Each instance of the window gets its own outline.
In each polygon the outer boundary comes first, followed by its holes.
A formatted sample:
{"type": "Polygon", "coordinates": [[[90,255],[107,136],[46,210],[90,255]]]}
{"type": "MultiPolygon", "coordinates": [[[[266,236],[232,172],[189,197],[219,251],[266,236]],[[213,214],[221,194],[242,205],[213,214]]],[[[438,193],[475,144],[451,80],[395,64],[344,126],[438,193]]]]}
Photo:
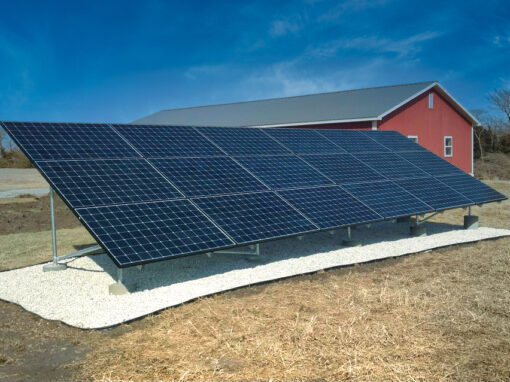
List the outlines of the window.
{"type": "Polygon", "coordinates": [[[433,93],[429,93],[428,100],[428,107],[429,109],[433,109],[434,105],[434,95],[433,93]]]}
{"type": "Polygon", "coordinates": [[[452,157],[453,155],[453,140],[451,136],[445,136],[444,139],[444,156],[447,157],[452,157]]]}
{"type": "Polygon", "coordinates": [[[415,143],[418,143],[418,136],[414,135],[410,135],[407,137],[415,143]]]}

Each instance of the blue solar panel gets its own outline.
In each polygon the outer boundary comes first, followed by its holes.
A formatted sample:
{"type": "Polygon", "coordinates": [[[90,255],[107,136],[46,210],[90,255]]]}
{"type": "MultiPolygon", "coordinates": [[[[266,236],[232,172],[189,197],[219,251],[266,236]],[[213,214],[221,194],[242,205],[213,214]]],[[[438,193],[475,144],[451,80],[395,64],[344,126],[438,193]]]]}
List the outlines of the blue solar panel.
{"type": "Polygon", "coordinates": [[[350,154],[335,154],[333,155],[310,155],[302,156],[300,157],[310,164],[332,180],[339,184],[360,182],[382,180],[386,178],[367,166],[350,154]]]}
{"type": "Polygon", "coordinates": [[[37,162],[43,173],[49,178],[65,200],[73,207],[93,206],[170,199],[182,197],[180,193],[160,174],[148,163],[142,159],[111,159],[106,160],[46,161],[37,162]]]}
{"type": "Polygon", "coordinates": [[[376,182],[353,184],[348,184],[341,186],[353,194],[364,203],[382,216],[387,219],[417,214],[421,214],[433,211],[434,209],[417,198],[404,189],[393,182],[389,181],[376,182]]]}
{"type": "Polygon", "coordinates": [[[506,199],[504,195],[498,192],[472,176],[465,174],[464,175],[444,176],[437,178],[437,179],[456,190],[458,192],[478,204],[480,203],[484,203],[506,199]]]}
{"type": "Polygon", "coordinates": [[[421,178],[399,180],[394,181],[416,197],[420,199],[432,207],[437,210],[446,209],[465,206],[472,205],[472,201],[433,177],[427,177],[421,178]]]}
{"type": "Polygon", "coordinates": [[[3,122],[4,126],[16,142],[33,161],[42,160],[112,158],[131,158],[140,157],[112,128],[104,124],[62,123],[16,122],[3,122]]]}
{"type": "Polygon", "coordinates": [[[259,193],[229,195],[194,199],[195,203],[223,229],[237,244],[245,244],[295,235],[318,230],[313,224],[281,199],[273,192],[263,192],[259,193]]]}
{"type": "Polygon", "coordinates": [[[346,152],[344,150],[314,130],[280,128],[282,129],[264,129],[264,132],[270,135],[293,152],[299,154],[314,154],[337,153],[346,152]]]}
{"type": "Polygon", "coordinates": [[[388,152],[389,149],[379,144],[365,135],[360,131],[350,130],[323,129],[317,131],[322,135],[341,147],[346,151],[351,153],[358,152],[388,152]]]}
{"type": "Polygon", "coordinates": [[[195,128],[209,138],[226,152],[231,155],[264,155],[289,154],[290,151],[266,134],[260,129],[252,128],[226,128],[205,127],[201,128],[195,128]]]}
{"type": "Polygon", "coordinates": [[[390,152],[385,153],[360,153],[354,154],[356,158],[363,162],[365,164],[369,166],[389,179],[420,177],[427,176],[428,174],[424,172],[418,167],[394,153],[390,152]]]}
{"type": "Polygon", "coordinates": [[[403,135],[395,131],[365,131],[361,132],[378,143],[388,148],[392,151],[400,152],[401,151],[424,151],[423,146],[419,145],[403,135]]]}
{"type": "Polygon", "coordinates": [[[159,157],[179,157],[208,156],[223,155],[223,153],[209,141],[191,127],[171,126],[117,125],[112,125],[116,130],[132,144],[144,157],[152,158],[159,157]]]}
{"type": "Polygon", "coordinates": [[[117,265],[122,266],[129,266],[148,262],[215,250],[232,246],[234,243],[188,200],[176,200],[157,202],[96,207],[80,208],[76,210],[78,214],[106,250],[110,253],[117,265]]]}
{"type": "Polygon", "coordinates": [[[332,182],[322,175],[309,165],[297,157],[293,156],[261,156],[259,157],[236,157],[237,160],[250,171],[273,189],[289,188],[293,187],[332,184],[332,182]]]}
{"type": "Polygon", "coordinates": [[[261,191],[269,189],[230,158],[226,157],[211,157],[209,158],[186,158],[164,159],[154,159],[150,161],[166,176],[172,181],[172,183],[188,196],[204,196],[218,194],[261,191]]]}
{"type": "Polygon", "coordinates": [[[465,174],[465,172],[429,151],[424,150],[420,152],[399,152],[398,155],[399,155],[413,164],[419,167],[429,174],[434,176],[451,175],[461,175],[465,174]]]}
{"type": "Polygon", "coordinates": [[[327,186],[302,189],[285,190],[278,192],[281,196],[311,220],[315,224],[322,229],[327,229],[382,220],[381,216],[345,191],[339,186],[327,186]]]}

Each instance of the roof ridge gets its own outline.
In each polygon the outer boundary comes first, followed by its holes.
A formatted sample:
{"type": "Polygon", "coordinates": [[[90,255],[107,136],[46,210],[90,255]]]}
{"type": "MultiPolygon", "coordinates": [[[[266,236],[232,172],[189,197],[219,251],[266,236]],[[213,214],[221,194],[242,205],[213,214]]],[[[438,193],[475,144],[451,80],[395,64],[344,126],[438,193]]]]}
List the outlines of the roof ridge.
{"type": "Polygon", "coordinates": [[[216,104],[202,105],[194,106],[160,110],[160,112],[167,111],[173,111],[206,108],[217,106],[232,105],[257,102],[296,98],[307,97],[316,95],[320,95],[351,92],[365,90],[384,88],[388,88],[405,86],[423,84],[429,84],[438,83],[438,81],[423,81],[419,82],[409,83],[389,85],[370,87],[334,91],[318,93],[313,93],[293,96],[283,97],[278,97],[261,99],[244,101],[230,102],[216,104]]]}

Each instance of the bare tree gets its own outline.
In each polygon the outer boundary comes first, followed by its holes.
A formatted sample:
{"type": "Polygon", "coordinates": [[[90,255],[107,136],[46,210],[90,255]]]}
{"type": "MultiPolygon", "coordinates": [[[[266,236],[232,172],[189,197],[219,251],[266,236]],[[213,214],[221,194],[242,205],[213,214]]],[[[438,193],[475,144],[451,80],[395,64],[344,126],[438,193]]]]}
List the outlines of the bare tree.
{"type": "Polygon", "coordinates": [[[479,126],[475,126],[473,129],[473,134],[475,135],[476,141],[477,141],[480,153],[480,159],[484,160],[483,153],[482,138],[482,134],[484,130],[484,125],[485,125],[484,121],[486,113],[486,111],[481,109],[475,109],[470,112],[475,116],[476,119],[480,121],[481,125],[479,126]]]}
{"type": "Polygon", "coordinates": [[[510,123],[510,89],[499,89],[492,92],[489,96],[489,98],[494,105],[502,112],[506,115],[509,125],[510,123]]]}
{"type": "Polygon", "coordinates": [[[0,128],[0,158],[5,156],[6,152],[6,146],[4,146],[8,143],[6,141],[7,139],[7,135],[5,131],[1,126],[0,128]]]}

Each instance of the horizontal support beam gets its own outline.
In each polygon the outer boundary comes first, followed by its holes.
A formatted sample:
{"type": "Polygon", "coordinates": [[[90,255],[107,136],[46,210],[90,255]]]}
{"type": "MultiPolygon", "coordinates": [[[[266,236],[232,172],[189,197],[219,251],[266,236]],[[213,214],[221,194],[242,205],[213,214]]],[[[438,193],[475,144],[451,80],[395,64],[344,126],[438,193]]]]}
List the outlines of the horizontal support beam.
{"type": "Polygon", "coordinates": [[[66,255],[57,257],[57,261],[64,260],[70,258],[83,256],[87,255],[92,254],[95,252],[103,251],[101,246],[99,245],[92,245],[92,246],[76,251],[66,255]]]}

